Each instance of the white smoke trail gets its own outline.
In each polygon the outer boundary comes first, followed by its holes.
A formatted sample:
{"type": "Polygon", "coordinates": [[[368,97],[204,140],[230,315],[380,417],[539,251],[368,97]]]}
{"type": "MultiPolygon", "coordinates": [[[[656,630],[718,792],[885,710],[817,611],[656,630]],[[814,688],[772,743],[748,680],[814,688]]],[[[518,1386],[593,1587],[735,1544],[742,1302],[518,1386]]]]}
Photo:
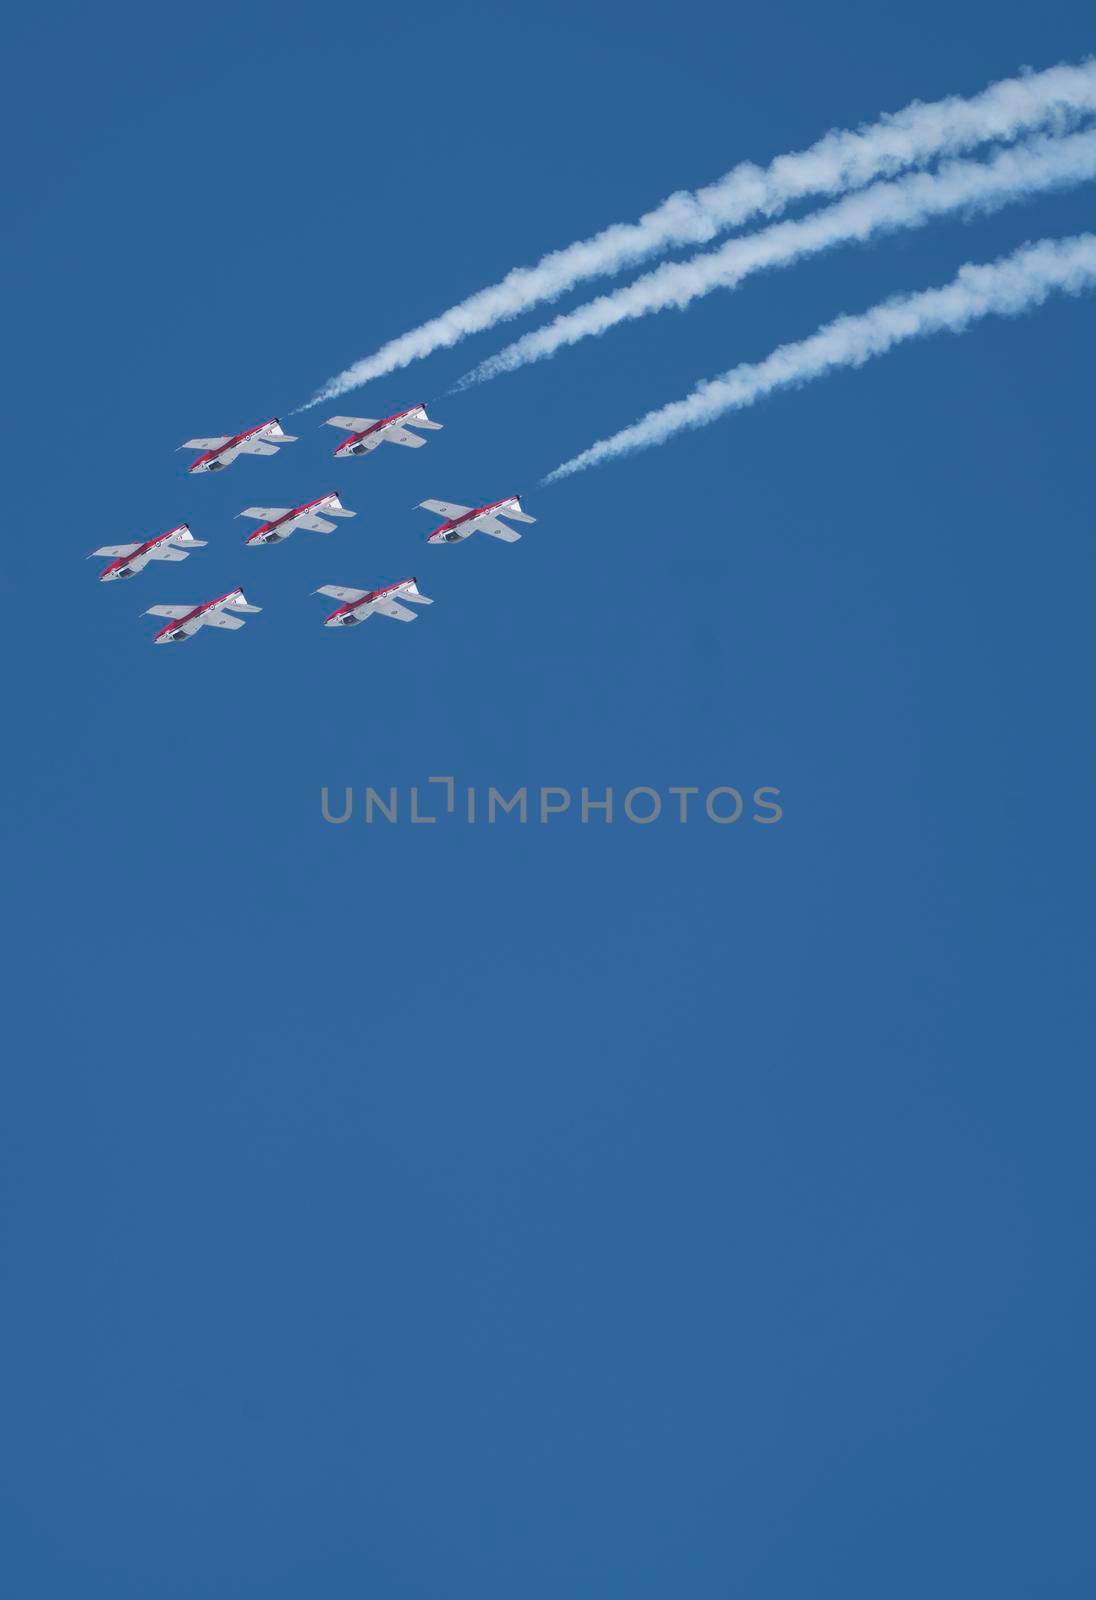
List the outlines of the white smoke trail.
{"type": "Polygon", "coordinates": [[[728,412],[743,409],[775,390],[805,383],[837,367],[859,366],[905,341],[941,331],[963,332],[971,322],[988,315],[1015,316],[1042,303],[1052,291],[1074,294],[1096,286],[1096,235],[1089,233],[1061,240],[1041,240],[987,265],[965,264],[949,285],[886,301],[859,316],[841,316],[804,341],[781,346],[759,364],[744,364],[698,386],[688,397],[655,411],[562,464],[541,481],[545,484],[575,474],[603,461],[660,444],[682,430],[703,426],[728,412]]]}
{"type": "Polygon", "coordinates": [[[802,219],[786,221],[683,262],[666,264],[610,295],[604,295],[534,331],[482,363],[459,382],[458,389],[552,356],[559,350],[625,322],[672,307],[679,310],[716,289],[735,288],[744,278],[764,269],[784,266],[842,243],[866,240],[878,233],[921,226],[931,218],[959,210],[989,211],[1049,190],[1096,178],[1096,130],[1060,139],[1045,137],[999,152],[990,162],[959,161],[946,164],[934,173],[919,173],[871,186],[802,219]]]}
{"type": "Polygon", "coordinates": [[[679,245],[702,244],[757,214],[772,216],[804,196],[838,194],[881,177],[992,141],[1009,141],[1042,127],[1064,132],[1096,109],[1096,61],[1087,61],[1002,80],[970,99],[954,97],[926,104],[917,102],[857,131],[831,131],[806,151],[778,156],[766,169],[744,161],[712,185],[694,192],[677,192],[634,224],[618,224],[542,258],[535,266],[513,269],[504,279],[400,337],[331,378],[301,410],[347,392],[560,295],[586,279],[616,272],[679,245]]]}

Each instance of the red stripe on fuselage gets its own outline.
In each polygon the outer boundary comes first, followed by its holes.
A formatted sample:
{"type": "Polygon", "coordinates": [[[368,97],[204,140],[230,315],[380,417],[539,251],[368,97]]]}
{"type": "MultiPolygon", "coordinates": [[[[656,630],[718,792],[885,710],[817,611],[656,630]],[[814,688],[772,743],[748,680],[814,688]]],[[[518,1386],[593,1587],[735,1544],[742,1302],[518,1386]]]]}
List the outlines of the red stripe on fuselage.
{"type": "Polygon", "coordinates": [[[249,544],[258,540],[266,534],[305,512],[326,504],[337,497],[337,492],[329,492],[316,500],[293,509],[274,521],[261,524],[245,542],[249,544]]]}
{"type": "Polygon", "coordinates": [[[192,472],[204,463],[218,458],[268,427],[279,419],[269,419],[262,424],[231,438],[217,450],[206,452],[198,457],[191,464],[188,470],[192,472]]]}
{"type": "Polygon", "coordinates": [[[348,614],[396,590],[401,590],[416,580],[400,580],[388,586],[367,593],[358,600],[346,603],[339,607],[328,616],[324,621],[330,621],[341,615],[348,614]]]}
{"type": "Polygon", "coordinates": [[[350,435],[335,449],[337,454],[351,444],[359,442],[366,437],[394,424],[411,415],[424,409],[423,404],[417,404],[401,412],[375,422],[368,428],[350,435]]]}
{"type": "Polygon", "coordinates": [[[449,531],[464,524],[473,519],[497,510],[503,506],[512,504],[517,497],[510,496],[501,501],[470,510],[459,518],[451,519],[435,528],[427,537],[428,541],[439,534],[449,531]]]}
{"type": "Polygon", "coordinates": [[[156,639],[169,634],[213,609],[217,608],[234,596],[239,595],[242,591],[238,588],[215,599],[197,606],[180,618],[174,619],[157,632],[156,639]]]}
{"type": "Polygon", "coordinates": [[[168,540],[181,531],[185,525],[181,525],[143,543],[127,557],[117,558],[106,566],[99,575],[102,579],[108,574],[127,565],[132,561],[143,556],[160,544],[168,540]]]}

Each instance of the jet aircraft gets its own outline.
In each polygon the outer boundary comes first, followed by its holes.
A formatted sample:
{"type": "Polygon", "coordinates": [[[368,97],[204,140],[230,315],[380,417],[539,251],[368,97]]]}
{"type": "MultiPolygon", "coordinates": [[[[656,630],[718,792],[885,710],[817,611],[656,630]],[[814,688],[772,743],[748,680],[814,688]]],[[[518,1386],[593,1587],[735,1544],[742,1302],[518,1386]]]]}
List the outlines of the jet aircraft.
{"type": "Polygon", "coordinates": [[[519,496],[513,496],[505,500],[473,508],[453,503],[430,499],[421,502],[419,507],[448,518],[428,536],[427,543],[434,544],[457,542],[466,538],[475,531],[480,531],[506,542],[516,542],[522,536],[503,521],[503,517],[529,524],[534,523],[536,519],[522,512],[519,496]]]}
{"type": "Polygon", "coordinates": [[[112,581],[131,577],[142,571],[149,561],[184,561],[190,551],[206,545],[207,541],[195,539],[185,523],[146,541],[103,546],[92,552],[93,556],[115,558],[98,574],[100,581],[112,581]]]}
{"type": "Polygon", "coordinates": [[[414,432],[409,431],[410,427],[435,430],[444,426],[428,418],[424,405],[417,405],[381,420],[340,416],[329,418],[324,425],[336,427],[351,434],[333,452],[336,458],[359,456],[372,451],[384,442],[415,448],[423,446],[427,441],[414,432]]]}
{"type": "Polygon", "coordinates": [[[213,627],[224,630],[237,630],[245,625],[243,617],[229,614],[233,612],[257,614],[262,608],[248,603],[241,588],[237,587],[228,593],[198,606],[175,605],[153,605],[143,614],[171,618],[170,622],[157,633],[153,642],[159,644],[184,641],[192,637],[203,627],[213,627]]]}
{"type": "Polygon", "coordinates": [[[401,599],[420,605],[431,605],[433,600],[419,592],[416,578],[408,578],[379,589],[368,591],[331,585],[320,586],[315,592],[342,602],[325,620],[324,627],[350,626],[367,621],[374,613],[405,622],[416,619],[416,614],[400,603],[401,599]]]}
{"type": "Polygon", "coordinates": [[[195,438],[187,441],[178,449],[196,449],[202,452],[188,467],[190,473],[214,472],[227,468],[240,455],[269,456],[277,453],[279,446],[296,441],[296,436],[290,436],[282,430],[280,422],[275,418],[238,435],[195,438]]]}
{"type": "Polygon", "coordinates": [[[280,507],[249,507],[239,513],[240,517],[261,519],[261,525],[244,540],[247,545],[274,544],[286,539],[298,528],[316,532],[331,533],[337,525],[326,517],[351,518],[357,514],[342,505],[337,492],[332,492],[312,501],[291,509],[280,507]]]}

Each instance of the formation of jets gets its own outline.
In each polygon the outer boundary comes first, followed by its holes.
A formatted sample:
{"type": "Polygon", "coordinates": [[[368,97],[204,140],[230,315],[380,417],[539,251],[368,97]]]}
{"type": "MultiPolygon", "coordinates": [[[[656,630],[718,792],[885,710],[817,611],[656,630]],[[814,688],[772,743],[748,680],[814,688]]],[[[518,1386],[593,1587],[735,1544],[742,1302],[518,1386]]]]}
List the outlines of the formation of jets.
{"type": "MultiPolygon", "coordinates": [[[[328,628],[350,627],[378,615],[405,622],[416,620],[416,612],[408,607],[433,604],[412,576],[371,590],[322,584],[315,592],[339,602],[323,623],[328,628]]],[[[473,507],[440,500],[426,499],[418,507],[446,519],[427,536],[427,544],[456,543],[479,531],[511,544],[522,537],[509,522],[534,523],[536,519],[523,512],[518,495],[473,507]]],[[[293,507],[249,506],[236,515],[260,523],[243,541],[248,547],[285,542],[297,529],[326,534],[336,531],[337,520],[356,516],[333,491],[293,507]]],[[[440,430],[421,404],[382,419],[333,416],[324,423],[348,434],[333,452],[336,459],[365,455],[385,442],[417,449],[428,441],[412,429],[440,430]]],[[[154,637],[155,644],[184,642],[206,626],[232,632],[245,626],[244,617],[262,609],[248,602],[240,586],[199,605],[156,604],[143,614],[169,619],[154,637]]],[[[100,547],[92,555],[111,558],[98,575],[105,582],[137,576],[152,561],[182,561],[208,541],[196,539],[185,522],[149,539],[100,547]]],[[[227,469],[240,455],[269,456],[295,440],[275,418],[238,434],[190,439],[180,448],[200,451],[187,472],[206,473],[227,469]]]]}

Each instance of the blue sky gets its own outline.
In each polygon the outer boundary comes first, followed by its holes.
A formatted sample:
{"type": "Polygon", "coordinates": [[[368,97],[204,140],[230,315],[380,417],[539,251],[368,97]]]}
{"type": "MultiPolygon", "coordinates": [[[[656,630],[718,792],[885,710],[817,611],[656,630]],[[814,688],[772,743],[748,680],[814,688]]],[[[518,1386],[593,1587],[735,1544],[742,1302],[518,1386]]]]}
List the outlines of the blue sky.
{"type": "Polygon", "coordinates": [[[340,367],[518,265],[690,187],[901,106],[1086,54],[1094,36],[1081,5],[876,7],[436,6],[317,10],[273,2],[260,8],[58,7],[8,20],[6,303],[14,313],[5,401],[8,957],[0,1558],[19,1597],[659,1597],[1087,1593],[1096,1577],[1086,1514],[1093,1392],[1091,981],[1092,299],[920,344],[538,494],[535,481],[566,456],[741,359],[1035,238],[1092,226],[1091,189],[829,255],[456,396],[449,385],[505,339],[485,334],[329,408],[378,416],[425,398],[444,427],[423,449],[336,463],[318,410],[279,456],[192,481],[176,444],[288,413],[340,367]],[[324,825],[320,787],[408,786],[450,772],[462,786],[778,786],[786,813],[777,827],[656,824],[324,825]],[[518,489],[537,521],[519,544],[426,548],[421,498],[495,499],[518,489]],[[414,573],[436,603],[412,626],[325,633],[316,584],[380,585],[414,573]],[[240,634],[154,651],[149,603],[204,600],[239,583],[263,610],[240,634]],[[335,487],[360,515],[331,535],[244,551],[243,504],[296,504],[335,487]],[[125,584],[99,587],[87,551],[187,520],[209,548],[125,584]]]}

